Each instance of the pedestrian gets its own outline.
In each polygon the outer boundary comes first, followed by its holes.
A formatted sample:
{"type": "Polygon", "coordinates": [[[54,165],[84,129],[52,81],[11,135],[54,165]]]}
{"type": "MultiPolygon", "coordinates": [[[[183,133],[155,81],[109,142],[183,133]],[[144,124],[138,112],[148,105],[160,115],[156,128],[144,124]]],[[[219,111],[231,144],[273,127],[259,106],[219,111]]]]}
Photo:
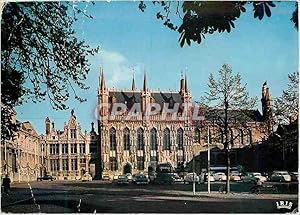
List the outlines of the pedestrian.
{"type": "Polygon", "coordinates": [[[9,177],[8,176],[7,174],[6,176],[3,180],[4,193],[8,194],[9,188],[10,190],[10,185],[11,181],[9,177]]]}

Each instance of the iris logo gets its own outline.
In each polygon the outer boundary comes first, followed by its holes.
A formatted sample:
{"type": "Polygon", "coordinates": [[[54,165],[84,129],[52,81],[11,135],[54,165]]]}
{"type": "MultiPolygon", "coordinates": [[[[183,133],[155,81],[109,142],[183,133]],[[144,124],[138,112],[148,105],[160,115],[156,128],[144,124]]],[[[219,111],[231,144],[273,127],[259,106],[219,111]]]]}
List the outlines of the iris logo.
{"type": "Polygon", "coordinates": [[[287,209],[291,210],[293,203],[288,201],[277,201],[276,204],[277,209],[287,209]]]}

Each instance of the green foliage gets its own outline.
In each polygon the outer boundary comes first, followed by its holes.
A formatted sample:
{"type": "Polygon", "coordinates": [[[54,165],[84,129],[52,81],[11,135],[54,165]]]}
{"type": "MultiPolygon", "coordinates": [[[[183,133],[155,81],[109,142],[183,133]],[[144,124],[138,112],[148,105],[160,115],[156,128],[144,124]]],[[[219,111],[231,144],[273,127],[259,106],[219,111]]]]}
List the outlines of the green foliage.
{"type": "MultiPolygon", "coordinates": [[[[190,46],[192,42],[201,43],[207,34],[230,32],[235,28],[234,22],[239,19],[242,13],[246,12],[245,4],[253,4],[254,17],[260,20],[266,15],[267,17],[271,17],[271,7],[275,7],[274,3],[270,1],[226,1],[222,2],[212,1],[187,1],[181,2],[177,1],[154,1],[153,4],[160,5],[162,9],[156,14],[156,18],[162,20],[164,25],[170,29],[180,33],[179,41],[181,48],[186,44],[190,46]],[[175,14],[175,15],[171,21],[171,16],[175,14]],[[180,22],[177,21],[179,17],[180,22]]],[[[294,22],[297,29],[298,23],[298,19],[297,12],[298,8],[296,2],[296,9],[291,20],[294,22]]],[[[143,2],[140,2],[139,7],[140,11],[145,11],[147,5],[143,2]]]]}
{"type": "MultiPolygon", "coordinates": [[[[74,94],[75,99],[81,102],[86,100],[77,95],[76,89],[88,89],[84,82],[90,69],[87,57],[94,54],[99,49],[93,49],[83,41],[79,41],[76,37],[73,27],[74,21],[78,19],[78,15],[84,15],[90,18],[84,11],[68,2],[64,3],[56,2],[29,2],[17,3],[11,2],[5,4],[2,15],[1,26],[1,62],[2,88],[5,92],[5,96],[1,96],[2,110],[8,109],[12,109],[23,100],[31,99],[34,102],[39,102],[49,98],[51,104],[54,109],[67,109],[66,101],[70,98],[70,93],[74,94]]],[[[2,118],[2,122],[11,120],[2,118]]],[[[5,129],[2,125],[1,130],[5,129]]]]}

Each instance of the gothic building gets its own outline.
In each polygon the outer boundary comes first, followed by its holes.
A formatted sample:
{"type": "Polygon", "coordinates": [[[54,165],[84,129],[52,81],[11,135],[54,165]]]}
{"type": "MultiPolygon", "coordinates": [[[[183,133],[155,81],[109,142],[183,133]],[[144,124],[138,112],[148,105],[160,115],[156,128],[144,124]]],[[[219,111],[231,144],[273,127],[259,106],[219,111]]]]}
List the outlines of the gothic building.
{"type": "Polygon", "coordinates": [[[94,123],[92,123],[92,128],[90,132],[82,132],[80,124],[78,122],[73,110],[72,109],[71,115],[67,123],[66,122],[62,131],[55,129],[53,122],[47,117],[45,121],[46,130],[46,134],[43,138],[42,151],[46,156],[46,171],[59,180],[74,180],[78,177],[83,175],[87,170],[94,177],[95,177],[99,167],[98,145],[99,143],[98,136],[94,129],[94,123]]]}
{"type": "MultiPolygon", "coordinates": [[[[156,91],[148,89],[146,74],[144,75],[143,88],[140,90],[135,87],[135,81],[133,77],[131,89],[127,90],[120,90],[113,88],[108,88],[105,83],[103,68],[99,78],[98,98],[99,112],[100,116],[98,122],[100,151],[101,169],[103,175],[112,175],[131,172],[132,173],[150,171],[156,168],[157,164],[168,163],[175,168],[186,166],[193,158],[193,152],[197,154],[195,151],[195,144],[205,145],[207,141],[208,127],[214,140],[214,144],[221,147],[223,140],[223,132],[215,126],[211,118],[211,114],[205,113],[205,120],[200,123],[193,119],[193,107],[188,107],[185,113],[183,106],[188,103],[192,103],[192,95],[188,85],[188,81],[186,76],[181,78],[179,90],[175,92],[156,91]],[[125,104],[126,110],[114,117],[109,117],[113,111],[114,104],[125,104]],[[154,103],[158,104],[160,111],[153,115],[147,116],[146,114],[148,105],[154,103]],[[168,113],[162,117],[163,113],[163,108],[165,104],[168,109],[174,108],[175,104],[179,104],[175,119],[173,113],[168,113]],[[142,112],[134,117],[127,118],[128,114],[139,112],[142,112]],[[131,110],[136,103],[140,107],[133,112],[131,110]]],[[[249,110],[247,128],[236,128],[230,130],[231,137],[235,136],[239,138],[232,138],[232,148],[238,148],[261,141],[267,134],[266,130],[264,126],[266,121],[270,119],[271,101],[270,91],[264,83],[262,97],[263,115],[257,110],[249,110]]],[[[272,126],[271,121],[268,125],[270,130],[272,126]]]]}

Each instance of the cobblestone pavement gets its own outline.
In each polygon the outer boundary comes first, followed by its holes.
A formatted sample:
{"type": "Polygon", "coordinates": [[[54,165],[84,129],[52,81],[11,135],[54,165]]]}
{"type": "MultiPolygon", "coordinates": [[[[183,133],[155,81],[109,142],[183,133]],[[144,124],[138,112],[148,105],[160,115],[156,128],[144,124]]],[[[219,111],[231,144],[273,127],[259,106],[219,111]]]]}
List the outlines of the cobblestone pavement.
{"type": "Polygon", "coordinates": [[[14,202],[30,198],[31,194],[27,183],[13,184],[11,192],[8,196],[2,196],[1,200],[3,212],[21,213],[31,213],[35,212],[52,213],[70,213],[81,212],[90,213],[94,212],[101,213],[198,213],[273,213],[291,212],[291,210],[278,210],[276,207],[276,201],[285,200],[293,202],[293,209],[298,206],[298,194],[276,194],[270,193],[258,194],[251,194],[248,192],[235,192],[228,194],[217,193],[215,188],[209,195],[206,191],[200,191],[207,185],[197,185],[197,191],[195,196],[192,195],[191,189],[191,185],[153,185],[139,186],[135,185],[121,186],[104,183],[100,181],[87,182],[55,181],[52,182],[31,182],[32,189],[36,204],[33,204],[33,199],[8,206],[14,202]]]}

